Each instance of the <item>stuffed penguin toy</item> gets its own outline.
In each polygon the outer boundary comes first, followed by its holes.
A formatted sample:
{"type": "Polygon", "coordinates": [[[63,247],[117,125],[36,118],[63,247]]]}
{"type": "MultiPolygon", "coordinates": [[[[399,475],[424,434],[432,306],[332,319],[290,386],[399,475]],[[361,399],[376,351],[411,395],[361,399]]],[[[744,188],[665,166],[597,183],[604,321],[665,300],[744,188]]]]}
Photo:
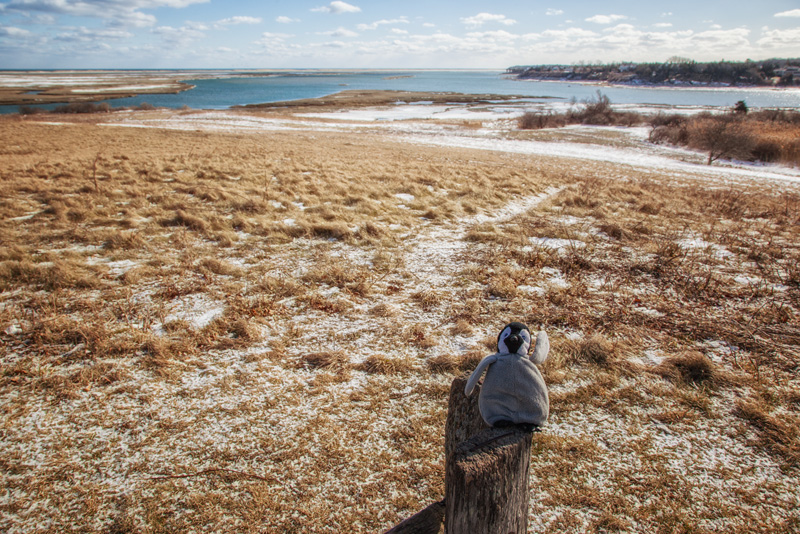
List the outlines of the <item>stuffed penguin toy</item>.
{"type": "Polygon", "coordinates": [[[467,396],[471,395],[482,374],[486,371],[486,377],[480,391],[479,402],[480,413],[487,424],[496,427],[518,425],[529,431],[545,423],[549,414],[549,400],[547,387],[536,365],[545,362],[549,351],[549,340],[544,330],[538,333],[535,346],[529,358],[528,354],[531,344],[531,333],[527,326],[518,322],[512,322],[504,327],[498,336],[497,353],[483,358],[468,380],[465,390],[467,396]]]}

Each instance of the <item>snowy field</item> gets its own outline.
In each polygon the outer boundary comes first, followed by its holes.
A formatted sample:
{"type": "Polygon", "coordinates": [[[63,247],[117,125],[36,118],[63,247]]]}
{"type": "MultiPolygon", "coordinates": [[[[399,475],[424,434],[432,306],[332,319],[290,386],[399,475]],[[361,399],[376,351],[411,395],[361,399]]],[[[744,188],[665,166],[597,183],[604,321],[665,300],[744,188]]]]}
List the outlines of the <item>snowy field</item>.
{"type": "Polygon", "coordinates": [[[398,104],[392,107],[312,113],[170,112],[115,113],[91,125],[48,121],[2,124],[3,172],[13,177],[3,198],[2,226],[10,244],[2,259],[0,305],[3,352],[0,402],[5,423],[0,438],[0,529],[6,532],[372,532],[385,530],[443,496],[442,435],[450,381],[489,353],[499,326],[516,318],[549,332],[554,350],[543,371],[551,390],[551,420],[534,438],[529,532],[793,532],[800,524],[798,456],[798,316],[799,169],[728,162],[707,166],[703,154],[650,144],[643,128],[571,127],[555,131],[519,132],[515,122],[528,106],[398,104]]]}

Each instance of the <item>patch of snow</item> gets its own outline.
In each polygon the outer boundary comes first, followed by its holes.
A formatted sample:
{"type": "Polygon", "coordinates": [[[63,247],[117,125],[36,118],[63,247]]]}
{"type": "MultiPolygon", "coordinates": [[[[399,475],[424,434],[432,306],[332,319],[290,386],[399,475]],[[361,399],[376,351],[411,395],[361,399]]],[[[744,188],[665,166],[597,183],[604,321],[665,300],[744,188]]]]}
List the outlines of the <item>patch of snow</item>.
{"type": "Polygon", "coordinates": [[[792,168],[774,165],[762,168],[746,166],[712,166],[676,160],[662,155],[654,155],[644,150],[629,148],[620,148],[582,143],[572,143],[461,136],[435,136],[413,134],[400,137],[403,141],[417,144],[485,150],[532,155],[550,156],[574,159],[606,162],[657,171],[666,170],[712,176],[727,180],[734,178],[767,179],[784,182],[800,182],[800,170],[792,168]]]}
{"type": "Polygon", "coordinates": [[[131,260],[121,260],[117,261],[109,262],[105,264],[108,269],[109,273],[114,276],[119,276],[127,272],[134,267],[138,265],[138,263],[131,260]]]}
{"type": "Polygon", "coordinates": [[[528,285],[521,285],[517,287],[518,290],[528,294],[543,295],[545,294],[545,290],[541,287],[532,286],[528,285]]]}
{"type": "Polygon", "coordinates": [[[643,360],[647,363],[654,366],[659,365],[664,361],[664,357],[661,351],[649,349],[644,351],[644,355],[643,360]]]}
{"type": "Polygon", "coordinates": [[[22,333],[24,331],[23,330],[19,325],[13,324],[9,326],[4,330],[5,335],[14,336],[22,333]]]}
{"type": "MultiPolygon", "coordinates": [[[[225,304],[219,301],[213,300],[204,294],[190,294],[176,299],[170,303],[168,307],[170,311],[168,315],[164,318],[165,323],[178,320],[185,321],[189,323],[193,328],[198,330],[203,328],[209,324],[215,319],[223,314],[225,310],[225,304]]],[[[157,325],[156,329],[160,328],[161,325],[157,325]]]]}
{"type": "Polygon", "coordinates": [[[41,211],[35,211],[37,212],[32,212],[22,216],[10,218],[6,220],[13,221],[20,221],[29,220],[36,216],[38,214],[43,212],[41,211]]]}
{"type": "Polygon", "coordinates": [[[691,236],[677,241],[678,245],[685,249],[698,250],[709,250],[713,252],[716,257],[721,259],[735,256],[732,252],[728,251],[725,247],[706,241],[700,237],[696,236],[691,236]]]}

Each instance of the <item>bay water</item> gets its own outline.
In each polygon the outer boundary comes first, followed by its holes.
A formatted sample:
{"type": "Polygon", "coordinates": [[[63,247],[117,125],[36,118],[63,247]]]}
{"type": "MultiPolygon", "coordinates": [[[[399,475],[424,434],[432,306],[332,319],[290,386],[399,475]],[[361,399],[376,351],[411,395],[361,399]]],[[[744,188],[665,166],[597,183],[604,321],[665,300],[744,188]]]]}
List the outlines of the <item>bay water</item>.
{"type": "MultiPolygon", "coordinates": [[[[131,107],[147,103],[158,107],[179,108],[186,106],[195,109],[226,109],[233,106],[321,97],[344,90],[387,90],[472,93],[484,93],[525,96],[533,100],[582,101],[596,97],[598,91],[607,96],[613,104],[722,107],[732,107],[737,101],[744,100],[750,108],[800,108],[800,88],[684,87],[600,86],[593,84],[547,81],[518,80],[502,71],[480,70],[413,70],[395,71],[293,71],[265,76],[256,76],[245,73],[220,73],[218,77],[203,79],[186,79],[195,88],[176,94],[150,94],[127,98],[106,100],[113,107],[131,107]]],[[[16,113],[18,106],[0,106],[0,113],[16,113]]],[[[51,109],[57,105],[41,106],[51,109]]]]}

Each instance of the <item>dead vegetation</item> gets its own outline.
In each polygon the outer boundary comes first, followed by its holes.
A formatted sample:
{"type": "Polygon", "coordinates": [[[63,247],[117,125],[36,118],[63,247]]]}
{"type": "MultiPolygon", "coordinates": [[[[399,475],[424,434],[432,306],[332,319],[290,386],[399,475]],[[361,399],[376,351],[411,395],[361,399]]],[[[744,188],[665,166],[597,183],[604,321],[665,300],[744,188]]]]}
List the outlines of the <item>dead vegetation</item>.
{"type": "Polygon", "coordinates": [[[251,135],[110,128],[91,124],[45,125],[4,118],[0,123],[3,192],[0,196],[0,339],[4,354],[0,376],[4,500],[0,529],[138,532],[201,530],[227,532],[373,532],[388,528],[442,495],[442,435],[450,380],[471,369],[495,347],[496,329],[512,317],[549,332],[553,351],[542,369],[551,390],[552,414],[546,431],[534,435],[532,525],[544,532],[795,531],[797,524],[798,393],[800,196],[792,187],[731,186],[684,177],[665,178],[605,163],[565,163],[550,159],[404,145],[361,133],[292,132],[251,135]],[[455,236],[468,215],[494,212],[522,189],[535,193],[559,186],[530,212],[488,220],[464,230],[465,242],[439,255],[425,235],[455,236]]]}
{"type": "Polygon", "coordinates": [[[742,100],[729,113],[713,113],[705,112],[694,115],[670,114],[660,113],[653,115],[615,110],[608,97],[599,92],[596,97],[587,100],[563,113],[545,112],[527,112],[518,119],[518,128],[525,130],[535,130],[549,128],[560,128],[570,124],[609,126],[623,126],[646,125],[650,127],[649,140],[654,143],[682,146],[707,153],[707,164],[723,159],[769,163],[780,163],[795,166],[800,165],[800,113],[791,110],[769,109],[750,112],[742,100]]]}

